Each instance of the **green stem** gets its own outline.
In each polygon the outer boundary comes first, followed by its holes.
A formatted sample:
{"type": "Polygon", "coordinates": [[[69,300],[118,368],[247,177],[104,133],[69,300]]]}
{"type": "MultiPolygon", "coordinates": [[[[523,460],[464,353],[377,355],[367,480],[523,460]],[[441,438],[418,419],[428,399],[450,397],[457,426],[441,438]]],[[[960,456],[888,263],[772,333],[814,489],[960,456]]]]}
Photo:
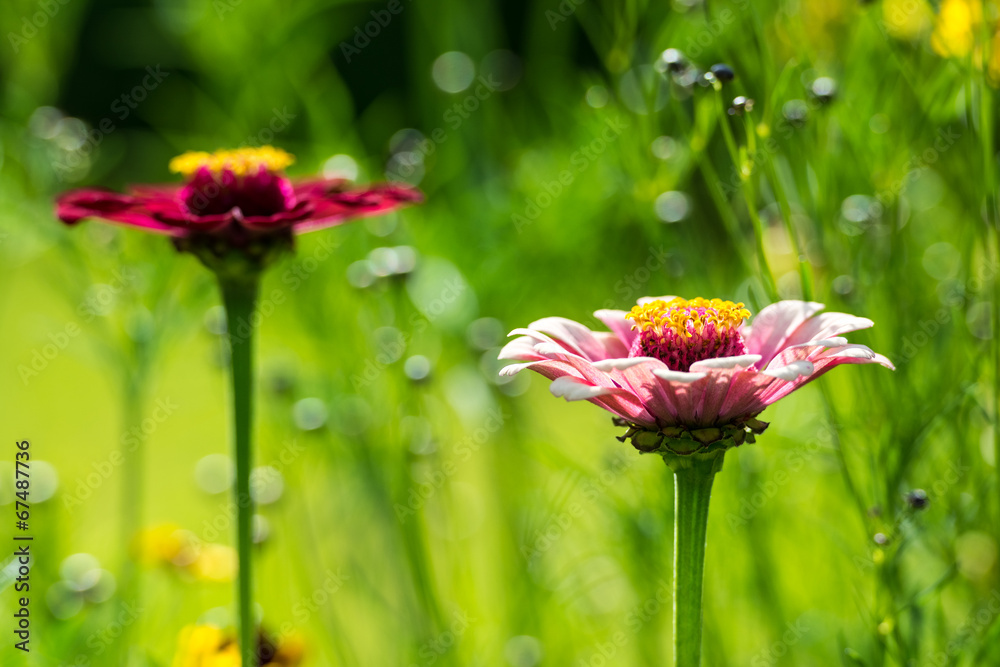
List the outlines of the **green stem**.
{"type": "MultiPolygon", "coordinates": [[[[996,189],[993,104],[992,92],[986,80],[985,66],[979,73],[979,99],[980,111],[979,115],[980,129],[979,135],[982,151],[985,197],[985,208],[988,226],[986,245],[987,250],[992,253],[992,259],[994,263],[1000,262],[1000,212],[998,206],[996,189]]],[[[992,322],[994,334],[991,342],[993,378],[993,438],[995,465],[1000,467],[1000,336],[1000,276],[994,271],[992,282],[992,322]]],[[[990,45],[991,41],[987,31],[987,23],[983,22],[981,38],[983,44],[990,45]]],[[[987,53],[984,57],[984,62],[991,62],[987,53]]]]}
{"type": "MultiPolygon", "coordinates": [[[[802,248],[792,220],[791,206],[783,185],[778,175],[771,152],[765,148],[763,152],[767,176],[771,183],[778,206],[781,213],[792,248],[798,262],[802,294],[802,298],[807,301],[812,301],[812,282],[810,269],[807,257],[802,248]]],[[[745,116],[748,136],[755,131],[748,112],[745,116]]]]}
{"type": "MultiPolygon", "coordinates": [[[[777,301],[779,297],[773,272],[768,262],[765,249],[763,225],[760,219],[756,206],[754,186],[750,179],[753,174],[753,168],[751,163],[741,155],[728,121],[726,108],[721,91],[721,85],[716,83],[715,88],[716,105],[720,124],[728,151],[737,169],[753,230],[761,278],[770,299],[777,301]]],[[[753,134],[748,134],[748,146],[753,138],[753,134]]]]}
{"type": "Polygon", "coordinates": [[[690,457],[673,457],[665,459],[675,475],[674,577],[673,581],[674,599],[673,621],[674,667],[699,667],[701,663],[702,625],[702,591],[708,515],[712,484],[716,473],[721,469],[723,453],[708,458],[690,457]]]}
{"type": "MultiPolygon", "coordinates": [[[[144,449],[143,442],[139,441],[132,450],[125,450],[122,485],[122,497],[121,548],[124,559],[123,573],[123,589],[127,589],[134,583],[135,567],[131,554],[131,544],[140,527],[142,514],[144,479],[143,472],[144,449]]],[[[141,381],[136,378],[137,373],[129,373],[125,386],[123,432],[135,427],[142,420],[142,410],[141,381]]]]}
{"type": "Polygon", "coordinates": [[[236,473],[235,499],[237,508],[238,575],[237,590],[240,649],[243,665],[251,666],[256,664],[256,643],[252,591],[252,531],[253,503],[250,494],[250,474],[252,462],[251,429],[253,410],[253,329],[252,316],[258,292],[259,276],[253,275],[248,278],[235,279],[218,276],[226,313],[229,343],[230,342],[236,473]]]}
{"type": "MultiPolygon", "coordinates": [[[[132,448],[124,451],[123,477],[121,488],[122,514],[120,542],[124,561],[122,571],[122,600],[137,607],[142,606],[142,589],[139,571],[132,550],[132,542],[140,529],[143,515],[145,479],[144,470],[144,443],[139,439],[132,448]]],[[[136,370],[126,373],[124,404],[124,416],[123,433],[141,423],[145,383],[145,368],[139,359],[136,370]]],[[[131,665],[131,639],[136,633],[136,628],[130,624],[125,626],[119,643],[121,651],[119,665],[131,665]]]]}

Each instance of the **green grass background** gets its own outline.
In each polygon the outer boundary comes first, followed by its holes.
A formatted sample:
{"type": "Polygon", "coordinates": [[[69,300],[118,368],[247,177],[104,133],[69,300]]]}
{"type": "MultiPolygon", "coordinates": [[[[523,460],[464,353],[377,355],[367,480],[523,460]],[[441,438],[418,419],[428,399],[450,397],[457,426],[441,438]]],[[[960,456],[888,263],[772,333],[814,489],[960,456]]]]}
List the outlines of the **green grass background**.
{"type": "MultiPolygon", "coordinates": [[[[0,16],[0,389],[6,462],[20,437],[59,474],[57,494],[33,508],[32,653],[24,657],[10,646],[14,592],[5,581],[0,663],[39,666],[117,664],[117,645],[97,653],[126,600],[122,594],[58,621],[45,603],[63,558],[85,551],[120,578],[123,468],[118,467],[76,508],[65,501],[162,399],[178,406],[143,443],[142,523],[175,522],[204,537],[227,497],[202,493],[193,476],[199,458],[229,449],[222,342],[208,327],[219,300],[212,279],[193,257],[176,255],[166,240],[92,223],[66,230],[51,215],[52,196],[69,187],[169,181],[166,162],[179,152],[245,144],[279,112],[295,116],[271,141],[298,156],[291,175],[315,175],[333,154],[352,155],[363,182],[384,180],[399,130],[445,131],[412,174],[428,201],[397,215],[311,234],[265,278],[264,291],[286,297],[259,329],[258,462],[292,452],[280,501],[262,508],[272,533],[259,552],[258,598],[269,629],[288,623],[307,641],[307,665],[669,665],[672,481],[665,465],[622,444],[604,411],[555,399],[539,377],[498,384],[496,355],[506,331],[551,314],[599,325],[590,314],[601,307],[628,308],[638,296],[664,293],[744,300],[754,313],[771,300],[761,279],[750,210],[761,210],[763,244],[782,298],[801,296],[798,263],[777,205],[775,179],[787,195],[816,301],[875,320],[875,329],[850,335],[896,361],[896,373],[876,367],[841,368],[762,414],[772,427],[756,444],[731,453],[715,485],[706,569],[705,665],[988,665],[1000,663],[1000,493],[996,471],[997,345],[993,323],[997,279],[994,90],[971,58],[944,59],[928,47],[935,8],[920,2],[681,2],[401,0],[402,10],[348,62],[342,46],[387,2],[4,1],[0,16]],[[444,52],[465,52],[485,76],[502,48],[517,57],[502,86],[456,123],[454,110],[477,86],[450,95],[435,85],[431,65],[444,52]],[[712,88],[679,89],[651,67],[668,46],[685,50],[700,67],[726,61],[737,73],[720,98],[748,95],[757,102],[749,119],[724,116],[712,88]],[[53,107],[93,128],[109,117],[115,126],[73,171],[56,168],[73,157],[72,138],[48,137],[38,107],[53,107]],[[348,268],[379,247],[406,244],[420,255],[415,273],[355,288],[348,268]],[[720,123],[745,147],[748,127],[767,159],[747,177],[755,204],[748,208],[720,123]],[[158,65],[168,75],[123,120],[111,105],[158,65]],[[35,377],[20,371],[69,323],[80,329],[35,377]],[[668,190],[686,193],[690,211],[679,223],[658,220],[654,201],[668,190]],[[318,430],[296,427],[295,404],[309,397],[323,402],[329,417],[318,430]],[[814,104],[808,88],[819,75],[835,78],[839,93],[830,104],[814,104]],[[427,382],[408,381],[403,363],[415,354],[432,361],[427,382]],[[626,129],[581,164],[580,156],[611,121],[626,129]],[[910,512],[904,495],[919,487],[929,493],[929,508],[910,512]],[[26,21],[47,8],[52,17],[21,43],[26,21]],[[790,124],[783,115],[795,99],[808,107],[804,122],[790,124]],[[337,592],[317,598],[330,572],[344,577],[337,592]],[[422,489],[429,495],[404,521],[397,514],[422,489]],[[562,171],[576,169],[572,182],[547,199],[562,171]],[[674,139],[666,160],[651,149],[662,135],[674,139]],[[84,317],[80,307],[107,298],[100,316],[84,317]],[[893,36],[913,22],[912,40],[893,36]],[[312,263],[332,240],[333,256],[312,263]]],[[[170,665],[180,629],[233,600],[230,584],[188,581],[165,569],[145,569],[139,618],[128,628],[135,664],[170,665]]],[[[13,505],[3,504],[0,543],[12,544],[13,505]]],[[[7,467],[0,502],[12,500],[7,467]]],[[[986,25],[974,37],[988,44],[993,26],[986,25]]]]}

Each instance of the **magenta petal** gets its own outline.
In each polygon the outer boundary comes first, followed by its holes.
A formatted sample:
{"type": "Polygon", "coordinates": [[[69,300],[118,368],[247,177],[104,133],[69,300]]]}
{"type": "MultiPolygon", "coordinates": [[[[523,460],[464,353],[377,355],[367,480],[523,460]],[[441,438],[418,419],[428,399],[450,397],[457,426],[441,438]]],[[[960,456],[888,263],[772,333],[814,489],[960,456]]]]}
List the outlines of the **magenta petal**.
{"type": "Polygon", "coordinates": [[[183,186],[167,185],[141,185],[130,188],[129,195],[98,189],[82,189],[63,194],[57,200],[56,213],[64,223],[73,224],[85,218],[97,218],[175,236],[221,232],[235,224],[259,233],[277,232],[290,228],[301,232],[343,222],[353,218],[379,214],[423,199],[416,189],[394,185],[380,185],[361,190],[346,190],[342,181],[311,181],[295,185],[279,174],[264,171],[238,178],[230,173],[222,173],[221,180],[204,169],[183,186]]]}
{"type": "Polygon", "coordinates": [[[294,226],[295,233],[302,233],[341,223],[351,218],[365,217],[385,213],[409,204],[422,202],[423,197],[420,192],[412,188],[395,185],[381,185],[364,190],[346,191],[338,191],[342,181],[320,182],[312,181],[293,186],[295,195],[301,201],[308,202],[310,207],[309,214],[294,226]]]}
{"type": "Polygon", "coordinates": [[[174,235],[180,235],[184,232],[156,217],[157,210],[170,209],[169,202],[158,199],[152,202],[152,206],[142,197],[121,194],[99,189],[85,189],[65,193],[57,199],[56,213],[60,220],[67,224],[74,224],[85,218],[99,218],[159,233],[174,235]]]}

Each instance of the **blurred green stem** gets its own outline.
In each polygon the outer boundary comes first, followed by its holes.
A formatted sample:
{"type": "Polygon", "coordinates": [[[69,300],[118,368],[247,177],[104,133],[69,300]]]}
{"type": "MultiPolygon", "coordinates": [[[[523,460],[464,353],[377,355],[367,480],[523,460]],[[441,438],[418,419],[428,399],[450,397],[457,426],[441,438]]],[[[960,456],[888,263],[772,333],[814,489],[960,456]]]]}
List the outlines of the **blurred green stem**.
{"type": "MultiPolygon", "coordinates": [[[[761,277],[769,297],[773,302],[779,299],[774,276],[766,256],[763,233],[763,226],[758,213],[753,184],[750,179],[752,175],[752,161],[741,156],[727,118],[726,106],[722,96],[722,88],[720,83],[715,82],[715,91],[719,121],[729,153],[737,169],[747,207],[747,211],[752,223],[761,277]]],[[[748,141],[752,139],[752,135],[748,135],[748,141]]]]}
{"type": "Polygon", "coordinates": [[[235,499],[237,508],[238,581],[237,588],[240,648],[242,665],[251,666],[256,664],[256,646],[252,604],[252,529],[253,503],[250,494],[250,473],[252,462],[251,436],[253,387],[253,326],[251,317],[255,306],[259,284],[259,275],[252,275],[238,278],[218,276],[225,309],[231,356],[231,367],[236,469],[235,499]]]}
{"type": "MultiPolygon", "coordinates": [[[[997,208],[994,137],[992,93],[986,79],[986,74],[981,69],[979,73],[979,99],[980,109],[979,118],[980,128],[979,137],[982,150],[986,221],[988,228],[986,247],[990,249],[994,266],[1000,265],[1000,213],[997,208]]],[[[993,438],[995,465],[1000,465],[1000,276],[994,268],[992,280],[992,317],[993,339],[991,343],[993,378],[993,438]]],[[[989,36],[985,33],[983,44],[990,44],[989,36]]]]}
{"type": "MultiPolygon", "coordinates": [[[[140,527],[142,516],[144,477],[143,473],[144,451],[144,443],[137,437],[134,446],[125,452],[122,486],[122,497],[121,548],[124,561],[123,588],[127,590],[132,588],[132,596],[138,595],[138,587],[135,583],[135,565],[131,555],[131,543],[140,527]]],[[[133,372],[127,372],[125,387],[123,432],[127,435],[129,431],[142,421],[143,388],[144,379],[140,377],[143,373],[138,369],[133,372]]],[[[123,442],[128,440],[127,436],[123,442]]]]}
{"type": "Polygon", "coordinates": [[[699,667],[701,662],[702,626],[702,591],[708,515],[712,484],[716,473],[721,469],[723,454],[718,453],[706,458],[696,456],[682,457],[676,456],[664,457],[668,465],[673,469],[675,477],[675,498],[674,567],[673,586],[674,598],[673,619],[674,667],[699,667]]]}
{"type": "MultiPolygon", "coordinates": [[[[145,486],[144,465],[145,443],[137,437],[134,446],[124,451],[122,491],[121,553],[124,560],[122,571],[122,598],[126,604],[142,607],[142,588],[139,573],[132,552],[132,541],[140,529],[143,512],[143,491],[145,486]]],[[[139,358],[135,369],[128,369],[125,374],[124,416],[123,433],[127,433],[142,421],[146,372],[144,360],[139,358]]],[[[130,623],[125,625],[120,642],[120,665],[130,665],[131,637],[135,630],[130,623]]]]}
{"type": "MultiPolygon", "coordinates": [[[[802,294],[802,298],[807,301],[812,301],[812,281],[809,263],[800,243],[798,235],[793,225],[791,207],[783,185],[778,175],[771,152],[766,146],[762,151],[765,168],[781,213],[792,248],[798,262],[802,294]]],[[[745,115],[745,126],[748,137],[757,131],[751,119],[751,115],[748,111],[745,115]]]]}

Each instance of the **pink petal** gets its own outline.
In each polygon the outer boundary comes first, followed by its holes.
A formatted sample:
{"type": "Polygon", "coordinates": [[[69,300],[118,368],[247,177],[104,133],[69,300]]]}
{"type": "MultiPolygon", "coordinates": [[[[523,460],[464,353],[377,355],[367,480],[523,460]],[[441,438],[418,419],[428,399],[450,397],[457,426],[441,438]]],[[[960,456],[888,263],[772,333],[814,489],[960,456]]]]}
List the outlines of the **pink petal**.
{"type": "MultiPolygon", "coordinates": [[[[643,404],[633,393],[621,388],[596,385],[571,375],[560,375],[553,380],[550,390],[554,395],[564,397],[567,401],[587,400],[632,423],[648,427],[656,427],[656,419],[648,413],[643,404]]],[[[552,368],[545,368],[545,372],[552,372],[552,368]]],[[[541,362],[548,365],[554,362],[541,362]]]]}
{"type": "Polygon", "coordinates": [[[834,337],[842,334],[872,327],[874,323],[869,319],[839,312],[831,312],[827,313],[821,313],[805,321],[787,338],[785,345],[792,345],[805,343],[809,341],[834,337]]]}
{"type": "Polygon", "coordinates": [[[748,353],[758,354],[762,357],[761,365],[766,366],[778,351],[784,347],[788,338],[807,320],[824,308],[822,303],[786,300],[765,307],[753,318],[748,334],[745,335],[748,353]]]}
{"type": "Polygon", "coordinates": [[[622,343],[627,350],[631,348],[632,343],[638,334],[632,327],[632,322],[624,317],[628,314],[626,311],[618,310],[603,309],[595,312],[594,316],[605,324],[611,331],[622,343]]]}
{"type": "Polygon", "coordinates": [[[561,317],[547,317],[530,324],[529,329],[543,333],[549,336],[569,351],[591,361],[595,361],[603,359],[628,356],[628,351],[620,340],[612,334],[604,332],[596,333],[580,323],[561,317]]]}
{"type": "Polygon", "coordinates": [[[814,364],[814,370],[810,375],[798,377],[794,380],[776,385],[762,395],[765,404],[769,405],[784,397],[800,387],[816,379],[834,367],[844,364],[861,364],[876,363],[892,370],[896,369],[891,362],[884,356],[875,352],[863,345],[852,344],[838,348],[833,348],[809,355],[809,360],[814,364]]]}

